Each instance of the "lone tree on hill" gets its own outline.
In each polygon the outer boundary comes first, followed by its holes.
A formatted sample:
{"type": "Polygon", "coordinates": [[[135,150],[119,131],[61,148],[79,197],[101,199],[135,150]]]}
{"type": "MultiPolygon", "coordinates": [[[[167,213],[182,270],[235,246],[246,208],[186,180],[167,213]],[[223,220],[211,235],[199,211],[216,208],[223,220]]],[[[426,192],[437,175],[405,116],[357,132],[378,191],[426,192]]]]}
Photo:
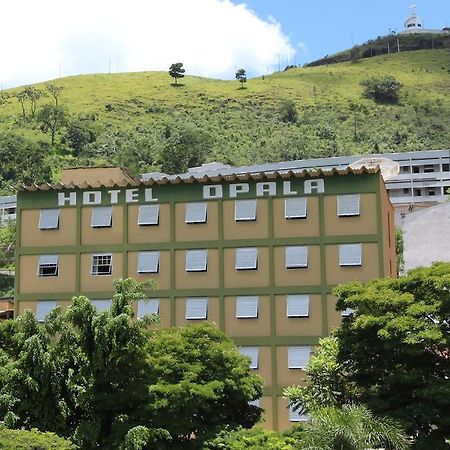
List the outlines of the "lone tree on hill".
{"type": "Polygon", "coordinates": [[[241,68],[236,71],[235,77],[241,84],[241,89],[244,89],[244,84],[247,80],[246,73],[245,69],[241,68]]]}
{"type": "Polygon", "coordinates": [[[178,84],[177,83],[178,78],[182,78],[184,77],[185,69],[182,68],[183,64],[184,63],[179,62],[178,63],[174,63],[170,66],[169,70],[169,74],[174,80],[174,84],[178,84]]]}
{"type": "Polygon", "coordinates": [[[55,106],[58,107],[59,103],[59,97],[64,87],[61,85],[48,84],[46,87],[47,90],[54,99],[55,101],[55,106]]]}

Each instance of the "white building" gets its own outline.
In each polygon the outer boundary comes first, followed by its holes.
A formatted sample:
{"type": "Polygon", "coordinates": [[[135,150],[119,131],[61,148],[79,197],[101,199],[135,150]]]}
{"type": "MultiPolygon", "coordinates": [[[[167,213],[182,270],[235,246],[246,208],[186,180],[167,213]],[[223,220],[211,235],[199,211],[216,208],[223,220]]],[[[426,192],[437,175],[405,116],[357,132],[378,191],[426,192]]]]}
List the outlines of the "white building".
{"type": "Polygon", "coordinates": [[[411,12],[404,22],[404,30],[399,33],[402,34],[424,33],[439,34],[447,34],[450,32],[446,29],[441,30],[435,29],[427,29],[423,27],[423,22],[421,18],[416,14],[416,5],[414,4],[410,6],[411,12]]]}

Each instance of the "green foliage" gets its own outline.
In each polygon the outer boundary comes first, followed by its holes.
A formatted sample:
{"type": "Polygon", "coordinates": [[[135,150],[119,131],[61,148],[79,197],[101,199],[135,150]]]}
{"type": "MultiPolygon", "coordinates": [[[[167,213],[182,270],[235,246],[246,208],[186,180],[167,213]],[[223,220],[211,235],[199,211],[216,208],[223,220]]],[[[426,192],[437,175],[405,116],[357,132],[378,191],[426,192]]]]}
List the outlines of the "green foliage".
{"type": "Polygon", "coordinates": [[[404,267],[404,244],[403,233],[402,229],[396,227],[395,232],[395,243],[397,262],[397,273],[399,274],[403,273],[404,267]]]}
{"type": "Polygon", "coordinates": [[[248,82],[247,81],[246,73],[245,69],[241,68],[236,71],[235,77],[239,82],[241,85],[241,89],[245,88],[244,87],[244,83],[248,82]]]}
{"type": "Polygon", "coordinates": [[[397,103],[399,99],[399,92],[402,84],[398,81],[392,76],[388,75],[383,77],[374,77],[362,81],[360,85],[364,86],[364,91],[363,95],[376,101],[382,103],[397,103]]]}
{"type": "Polygon", "coordinates": [[[11,220],[6,223],[6,225],[0,228],[0,267],[8,269],[12,268],[14,265],[15,245],[16,235],[16,220],[11,220]]]}
{"type": "Polygon", "coordinates": [[[45,133],[50,132],[51,138],[51,146],[54,146],[56,133],[67,123],[67,114],[63,108],[59,106],[49,105],[44,105],[40,110],[37,118],[40,124],[41,130],[45,133]]]}
{"type": "Polygon", "coordinates": [[[68,122],[65,133],[63,137],[63,141],[69,145],[71,152],[74,156],[79,156],[83,151],[87,145],[92,143],[96,141],[96,136],[95,132],[88,122],[79,120],[72,120],[68,122]]]}
{"type": "Polygon", "coordinates": [[[207,323],[201,325],[155,331],[149,342],[149,350],[150,379],[154,380],[150,388],[151,403],[154,413],[152,421],[156,427],[168,430],[174,439],[174,448],[198,448],[201,443],[211,438],[227,425],[233,429],[240,425],[246,428],[253,426],[260,419],[261,409],[247,403],[262,396],[262,380],[258,376],[251,374],[247,358],[242,356],[229,338],[214,325],[207,323]]]}
{"type": "Polygon", "coordinates": [[[45,87],[49,93],[53,98],[55,102],[56,109],[59,105],[59,98],[64,88],[65,87],[61,85],[49,84],[45,87]]]}
{"type": "Polygon", "coordinates": [[[9,297],[13,298],[14,296],[14,277],[15,276],[2,273],[0,275],[0,297],[9,297]]]}
{"type": "Polygon", "coordinates": [[[123,443],[120,447],[120,450],[143,450],[147,449],[156,450],[164,450],[170,447],[171,437],[167,430],[159,429],[152,429],[142,426],[136,426],[128,431],[126,435],[123,443]]]}
{"type": "Polygon", "coordinates": [[[388,415],[401,423],[408,433],[416,439],[416,445],[419,449],[422,441],[434,449],[444,448],[444,439],[450,435],[450,387],[448,381],[450,377],[450,360],[448,356],[450,345],[450,263],[436,263],[431,267],[412,270],[405,276],[395,279],[374,280],[366,285],[354,283],[339,286],[333,291],[337,298],[337,308],[341,310],[348,308],[354,309],[353,318],[344,320],[337,336],[340,342],[338,359],[344,366],[349,382],[356,384],[362,401],[376,414],[388,415]]]}
{"type": "Polygon", "coordinates": [[[183,78],[184,76],[185,70],[183,67],[182,69],[183,63],[179,62],[178,63],[174,63],[170,66],[169,70],[169,74],[173,79],[175,84],[177,84],[178,80],[178,78],[183,78]]]}
{"type": "Polygon", "coordinates": [[[284,123],[296,123],[297,121],[298,116],[297,111],[295,104],[292,100],[284,100],[280,106],[279,111],[281,119],[284,123]]]}
{"type": "Polygon", "coordinates": [[[44,433],[34,429],[29,431],[23,430],[14,430],[8,429],[0,425],[0,448],[3,450],[74,450],[78,448],[70,442],[57,436],[56,434],[48,432],[44,433]]]}

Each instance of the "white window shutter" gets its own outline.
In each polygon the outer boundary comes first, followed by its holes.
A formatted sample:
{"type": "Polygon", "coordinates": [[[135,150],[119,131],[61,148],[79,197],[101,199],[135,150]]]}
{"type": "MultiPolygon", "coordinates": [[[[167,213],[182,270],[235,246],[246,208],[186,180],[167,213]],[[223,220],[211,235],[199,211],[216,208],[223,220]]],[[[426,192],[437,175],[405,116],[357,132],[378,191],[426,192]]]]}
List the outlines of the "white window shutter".
{"type": "Polygon", "coordinates": [[[36,311],[36,319],[38,322],[42,322],[46,319],[45,318],[53,309],[57,307],[57,301],[39,301],[37,302],[36,311]]]}
{"type": "Polygon", "coordinates": [[[307,218],[307,199],[304,197],[290,197],[285,199],[285,218],[288,219],[307,218]]]}
{"type": "Polygon", "coordinates": [[[309,362],[311,352],[311,348],[308,346],[288,346],[288,369],[305,369],[309,362]]]}
{"type": "Polygon", "coordinates": [[[185,270],[188,272],[199,272],[207,270],[207,259],[208,249],[202,249],[200,250],[186,250],[185,270]]]}
{"type": "Polygon", "coordinates": [[[247,247],[249,248],[236,248],[236,259],[235,266],[237,270],[248,270],[257,269],[258,252],[258,248],[253,248],[247,247]]]}
{"type": "Polygon", "coordinates": [[[237,296],[236,299],[236,318],[257,318],[258,316],[259,296],[237,296]]]}
{"type": "Polygon", "coordinates": [[[112,226],[112,206],[96,206],[92,208],[91,226],[95,228],[96,227],[108,227],[112,226]]]}
{"type": "Polygon", "coordinates": [[[110,309],[112,304],[112,300],[110,299],[93,299],[95,300],[91,300],[92,305],[94,306],[98,314],[99,313],[109,310],[110,309]]]}
{"type": "Polygon", "coordinates": [[[344,195],[338,195],[337,199],[338,209],[338,216],[358,216],[360,213],[360,194],[346,194],[344,195]]]}
{"type": "Polygon", "coordinates": [[[255,199],[251,199],[247,200],[235,200],[235,221],[251,221],[256,220],[257,200],[255,199]]]}
{"type": "Polygon", "coordinates": [[[249,365],[250,369],[258,369],[259,365],[259,347],[242,346],[238,348],[240,352],[243,356],[250,358],[250,363],[249,365]]]}
{"type": "Polygon", "coordinates": [[[362,244],[339,244],[339,262],[340,266],[362,266],[362,244]]]}
{"type": "Polygon", "coordinates": [[[146,315],[153,314],[159,314],[159,310],[160,300],[158,299],[142,299],[138,301],[137,310],[137,318],[140,319],[146,315]]]}
{"type": "Polygon", "coordinates": [[[45,266],[50,265],[58,265],[58,255],[40,255],[39,258],[39,265],[45,266]]]}
{"type": "Polygon", "coordinates": [[[291,404],[289,407],[289,421],[292,422],[304,422],[309,420],[309,415],[306,413],[300,413],[300,409],[294,410],[294,408],[291,404]]]}
{"type": "Polygon", "coordinates": [[[308,246],[288,246],[285,248],[286,268],[304,268],[308,267],[308,246]]]}
{"type": "Polygon", "coordinates": [[[159,269],[160,251],[140,251],[138,254],[138,273],[159,273],[159,269]]]}
{"type": "Polygon", "coordinates": [[[138,225],[159,225],[159,203],[154,205],[143,205],[139,206],[138,217],[138,225]]]}
{"type": "Polygon", "coordinates": [[[40,209],[40,216],[38,228],[41,229],[56,229],[59,227],[60,209],[51,208],[53,209],[40,209]]]}
{"type": "Polygon", "coordinates": [[[309,295],[302,295],[287,295],[287,317],[309,317],[309,295]]]}
{"type": "Polygon", "coordinates": [[[206,298],[187,298],[186,301],[186,313],[185,318],[192,320],[199,320],[206,319],[207,315],[208,299],[206,298]]]}
{"type": "Polygon", "coordinates": [[[186,203],[185,223],[205,223],[207,220],[207,202],[194,202],[192,203],[186,203]]]}

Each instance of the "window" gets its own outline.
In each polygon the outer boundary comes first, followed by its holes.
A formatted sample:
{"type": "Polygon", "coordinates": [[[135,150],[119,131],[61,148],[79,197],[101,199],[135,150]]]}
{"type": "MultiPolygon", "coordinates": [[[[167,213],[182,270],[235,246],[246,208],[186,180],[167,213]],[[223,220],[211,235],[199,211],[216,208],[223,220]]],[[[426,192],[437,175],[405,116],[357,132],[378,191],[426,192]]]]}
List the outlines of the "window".
{"type": "Polygon", "coordinates": [[[293,318],[298,317],[309,317],[309,295],[287,295],[286,302],[287,300],[287,317],[293,318]]]}
{"type": "Polygon", "coordinates": [[[52,209],[40,209],[40,216],[38,228],[43,230],[46,229],[59,229],[59,224],[60,210],[54,208],[52,209]]]}
{"type": "Polygon", "coordinates": [[[256,215],[257,203],[256,199],[252,199],[248,200],[235,200],[235,221],[252,221],[256,220],[256,215]]]}
{"type": "Polygon", "coordinates": [[[251,359],[249,365],[250,369],[258,369],[259,365],[259,351],[258,347],[252,347],[247,346],[243,347],[239,347],[239,350],[242,355],[247,357],[251,359]]]}
{"type": "Polygon", "coordinates": [[[304,197],[293,197],[285,199],[285,219],[292,219],[307,218],[307,199],[304,197]]]}
{"type": "Polygon", "coordinates": [[[287,246],[285,249],[285,263],[287,269],[298,268],[308,268],[308,246],[287,246]]]}
{"type": "Polygon", "coordinates": [[[55,301],[39,301],[37,302],[36,311],[36,320],[39,322],[43,322],[48,314],[55,308],[57,307],[57,302],[55,301]]]}
{"type": "Polygon", "coordinates": [[[290,405],[289,406],[289,421],[292,422],[301,422],[308,421],[310,416],[306,413],[301,411],[301,408],[294,410],[294,406],[290,405]]]}
{"type": "Polygon", "coordinates": [[[43,277],[54,276],[58,276],[58,255],[40,255],[38,265],[38,276],[43,277]]]}
{"type": "Polygon", "coordinates": [[[137,318],[140,319],[146,315],[155,314],[159,314],[159,308],[160,300],[158,299],[143,299],[138,301],[137,308],[137,318]]]}
{"type": "Polygon", "coordinates": [[[112,272],[112,254],[94,254],[92,257],[92,268],[91,275],[110,275],[112,272]]]}
{"type": "Polygon", "coordinates": [[[258,318],[258,314],[259,296],[237,296],[236,299],[236,318],[240,319],[249,318],[258,318]]]}
{"type": "Polygon", "coordinates": [[[139,206],[138,217],[138,225],[142,226],[157,225],[159,224],[159,205],[157,204],[155,205],[143,205],[139,206]]]}
{"type": "Polygon", "coordinates": [[[340,244],[339,247],[339,266],[362,266],[362,244],[340,244]]]}
{"type": "Polygon", "coordinates": [[[112,300],[110,299],[93,299],[95,300],[91,300],[92,305],[94,306],[98,314],[99,313],[106,311],[110,309],[112,304],[112,300]]]}
{"type": "Polygon", "coordinates": [[[435,165],[425,165],[424,168],[424,173],[433,173],[435,171],[434,166],[435,165]]]}
{"type": "Polygon", "coordinates": [[[137,273],[159,273],[159,268],[160,252],[158,251],[140,251],[138,254],[138,264],[137,273]]]}
{"type": "Polygon", "coordinates": [[[207,256],[208,252],[205,248],[201,250],[186,250],[186,254],[185,267],[186,272],[203,272],[207,270],[207,256]]]}
{"type": "Polygon", "coordinates": [[[187,224],[202,223],[206,223],[207,219],[207,204],[204,202],[197,202],[193,203],[186,203],[185,221],[187,224]]]}
{"type": "Polygon", "coordinates": [[[450,170],[450,164],[442,164],[442,171],[444,171],[449,172],[450,170]]]}
{"type": "Polygon", "coordinates": [[[236,248],[236,260],[235,264],[236,270],[256,270],[258,263],[258,253],[257,248],[236,248]]]}
{"type": "Polygon", "coordinates": [[[189,320],[201,320],[207,318],[208,300],[207,298],[188,298],[186,301],[186,313],[185,318],[189,320]]]}
{"type": "Polygon", "coordinates": [[[420,167],[418,166],[413,166],[412,169],[413,169],[413,173],[420,173],[420,167]]]}
{"type": "Polygon", "coordinates": [[[308,346],[288,346],[288,369],[305,369],[309,362],[311,352],[311,348],[308,346]]]}
{"type": "Polygon", "coordinates": [[[360,194],[347,194],[345,195],[337,195],[337,202],[338,216],[342,217],[351,216],[358,216],[360,213],[360,194]]]}
{"type": "Polygon", "coordinates": [[[112,206],[97,206],[92,208],[91,225],[93,228],[108,227],[112,227],[112,206]]]}

